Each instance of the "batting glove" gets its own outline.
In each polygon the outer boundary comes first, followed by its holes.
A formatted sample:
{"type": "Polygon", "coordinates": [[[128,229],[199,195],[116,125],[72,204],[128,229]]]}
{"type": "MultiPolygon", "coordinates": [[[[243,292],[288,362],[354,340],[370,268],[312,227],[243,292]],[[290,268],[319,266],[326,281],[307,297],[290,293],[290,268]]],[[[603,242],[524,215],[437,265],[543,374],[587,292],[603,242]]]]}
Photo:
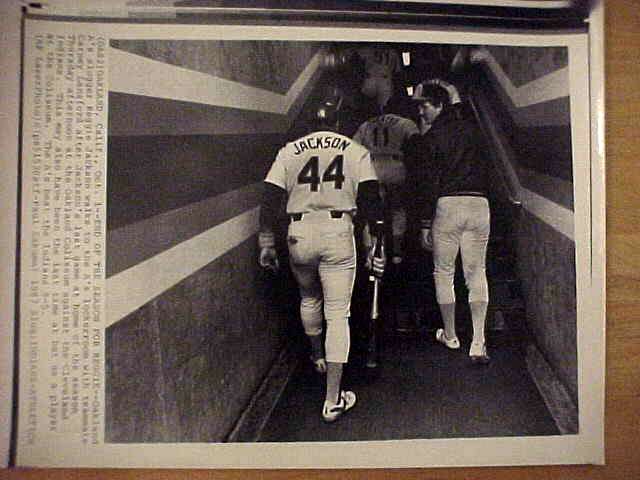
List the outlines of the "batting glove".
{"type": "Polygon", "coordinates": [[[374,256],[372,260],[372,271],[375,276],[379,278],[383,276],[386,265],[386,257],[376,257],[374,256]]]}
{"type": "Polygon", "coordinates": [[[375,256],[375,246],[369,249],[366,264],[365,263],[366,268],[370,270],[376,278],[380,278],[383,276],[386,265],[386,255],[379,256],[375,256]]]}
{"type": "Polygon", "coordinates": [[[259,259],[259,263],[261,267],[267,270],[274,272],[278,271],[279,267],[279,262],[275,248],[271,247],[263,247],[260,251],[259,259]]]}

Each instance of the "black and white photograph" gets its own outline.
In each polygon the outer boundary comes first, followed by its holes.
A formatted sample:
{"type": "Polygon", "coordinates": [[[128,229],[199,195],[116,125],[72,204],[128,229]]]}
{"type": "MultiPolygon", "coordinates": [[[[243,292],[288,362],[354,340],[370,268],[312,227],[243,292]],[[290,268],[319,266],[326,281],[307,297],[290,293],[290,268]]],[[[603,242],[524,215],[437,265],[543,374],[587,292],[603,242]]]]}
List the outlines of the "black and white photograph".
{"type": "Polygon", "coordinates": [[[108,327],[106,341],[106,442],[317,442],[554,435],[578,433],[578,410],[575,258],[568,48],[537,47],[365,42],[110,40],[107,236],[108,327]],[[383,273],[376,273],[366,265],[374,240],[384,245],[383,273]],[[347,238],[338,245],[332,237],[331,225],[341,225],[347,238]],[[361,172],[362,146],[369,151],[371,174],[361,172]],[[334,403],[344,407],[334,419],[327,411],[334,403]],[[274,161],[284,163],[277,178],[274,161]],[[374,234],[376,220],[384,222],[374,234]]]}
{"type": "Polygon", "coordinates": [[[495,7],[469,10],[470,15],[425,25],[420,6],[297,8],[203,8],[187,3],[143,11],[134,1],[128,18],[78,19],[72,6],[57,19],[36,14],[26,19],[25,89],[22,181],[20,378],[17,441],[20,464],[41,465],[263,468],[324,468],[525,465],[602,462],[604,335],[602,165],[596,153],[602,125],[594,110],[601,78],[591,83],[589,29],[578,16],[565,19],[538,6],[500,25],[495,7]]]}

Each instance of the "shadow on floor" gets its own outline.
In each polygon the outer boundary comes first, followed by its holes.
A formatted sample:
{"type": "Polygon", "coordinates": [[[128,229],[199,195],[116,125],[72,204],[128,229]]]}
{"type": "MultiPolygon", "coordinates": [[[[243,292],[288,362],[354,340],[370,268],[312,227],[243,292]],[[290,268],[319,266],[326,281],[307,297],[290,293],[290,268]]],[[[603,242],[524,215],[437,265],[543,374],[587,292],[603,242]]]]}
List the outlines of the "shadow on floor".
{"type": "Polygon", "coordinates": [[[260,442],[291,442],[314,441],[324,442],[347,441],[553,435],[560,433],[528,373],[523,351],[515,345],[503,345],[490,349],[491,363],[486,366],[471,365],[468,355],[468,341],[464,341],[461,350],[449,350],[422,331],[406,336],[385,336],[381,348],[379,368],[366,369],[363,352],[354,348],[343,379],[343,387],[355,391],[358,397],[358,405],[335,424],[325,424],[320,416],[324,395],[324,378],[313,371],[308,361],[301,361],[261,434],[260,442]]]}

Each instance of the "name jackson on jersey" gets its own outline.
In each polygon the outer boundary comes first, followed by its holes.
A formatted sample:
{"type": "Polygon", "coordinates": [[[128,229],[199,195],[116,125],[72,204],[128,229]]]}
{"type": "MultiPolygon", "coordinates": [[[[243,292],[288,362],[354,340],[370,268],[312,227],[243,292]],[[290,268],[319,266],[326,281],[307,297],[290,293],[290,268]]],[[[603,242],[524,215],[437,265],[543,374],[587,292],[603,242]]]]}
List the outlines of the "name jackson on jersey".
{"type": "Polygon", "coordinates": [[[344,152],[349,146],[352,143],[344,138],[327,135],[328,136],[313,136],[304,138],[293,143],[294,149],[294,155],[298,155],[307,150],[314,149],[330,149],[328,148],[339,149],[344,152]]]}

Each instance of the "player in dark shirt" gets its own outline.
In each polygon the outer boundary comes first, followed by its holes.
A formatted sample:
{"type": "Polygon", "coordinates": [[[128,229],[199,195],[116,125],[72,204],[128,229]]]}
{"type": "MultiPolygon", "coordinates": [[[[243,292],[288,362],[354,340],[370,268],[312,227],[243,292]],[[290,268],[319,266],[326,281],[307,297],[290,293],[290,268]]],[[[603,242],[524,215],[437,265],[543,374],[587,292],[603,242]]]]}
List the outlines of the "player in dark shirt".
{"type": "Polygon", "coordinates": [[[490,226],[490,214],[487,196],[489,179],[488,162],[481,133],[473,118],[466,114],[462,103],[451,105],[448,91],[440,85],[425,82],[417,87],[413,98],[418,105],[421,118],[429,127],[425,135],[413,137],[408,147],[407,156],[419,187],[416,202],[419,206],[421,223],[421,242],[424,248],[433,249],[436,295],[445,328],[436,331],[436,340],[453,349],[461,348],[455,329],[455,307],[454,276],[457,254],[461,252],[465,279],[469,292],[469,300],[473,325],[473,337],[469,353],[473,363],[487,363],[489,359],[486,348],[484,331],[488,301],[488,290],[486,274],[486,255],[490,226]]]}

